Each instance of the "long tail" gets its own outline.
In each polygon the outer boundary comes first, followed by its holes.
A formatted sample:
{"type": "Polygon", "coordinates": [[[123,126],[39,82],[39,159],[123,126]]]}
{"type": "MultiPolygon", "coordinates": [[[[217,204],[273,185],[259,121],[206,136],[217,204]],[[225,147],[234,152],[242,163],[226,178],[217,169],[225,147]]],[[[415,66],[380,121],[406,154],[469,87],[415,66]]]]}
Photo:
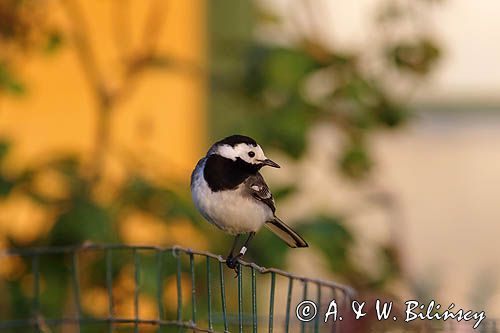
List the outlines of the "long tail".
{"type": "Polygon", "coordinates": [[[307,242],[299,235],[287,225],[277,217],[275,215],[274,220],[265,223],[265,226],[285,242],[286,242],[288,246],[293,248],[302,247],[308,247],[307,242]]]}

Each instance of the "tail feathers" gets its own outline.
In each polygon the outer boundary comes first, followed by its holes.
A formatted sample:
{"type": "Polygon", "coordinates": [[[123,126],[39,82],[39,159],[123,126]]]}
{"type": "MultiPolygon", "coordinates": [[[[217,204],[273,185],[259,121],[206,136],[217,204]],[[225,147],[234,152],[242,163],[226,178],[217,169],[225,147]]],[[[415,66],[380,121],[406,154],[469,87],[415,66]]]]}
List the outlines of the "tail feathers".
{"type": "Polygon", "coordinates": [[[308,247],[307,242],[299,235],[287,225],[282,221],[279,218],[275,217],[274,220],[265,223],[265,226],[271,231],[285,242],[286,242],[288,246],[293,248],[302,247],[308,247]]]}

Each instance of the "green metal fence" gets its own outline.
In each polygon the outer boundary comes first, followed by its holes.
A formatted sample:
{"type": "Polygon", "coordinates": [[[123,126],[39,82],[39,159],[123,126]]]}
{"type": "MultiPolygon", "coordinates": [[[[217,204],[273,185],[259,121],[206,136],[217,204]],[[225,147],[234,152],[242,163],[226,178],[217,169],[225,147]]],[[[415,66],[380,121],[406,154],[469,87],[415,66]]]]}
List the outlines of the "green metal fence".
{"type": "Polygon", "coordinates": [[[307,278],[276,269],[268,269],[252,263],[241,262],[240,273],[236,278],[234,271],[227,269],[221,256],[206,252],[177,247],[165,248],[149,246],[93,245],[76,247],[52,247],[9,250],[0,253],[0,266],[3,260],[19,259],[24,267],[23,275],[30,278],[7,281],[3,289],[3,304],[16,304],[9,309],[0,309],[0,332],[179,332],[183,331],[216,332],[334,332],[339,331],[338,323],[331,321],[327,324],[321,322],[320,315],[309,322],[299,322],[295,314],[295,308],[299,302],[305,299],[313,300],[318,306],[319,313],[327,308],[327,300],[336,299],[340,304],[347,305],[353,294],[353,290],[346,286],[325,280],[307,278]],[[105,313],[95,314],[94,310],[100,306],[91,299],[86,301],[87,288],[105,289],[105,313]],[[122,309],[117,295],[118,284],[128,286],[121,291],[131,302],[128,313],[122,309]]]}

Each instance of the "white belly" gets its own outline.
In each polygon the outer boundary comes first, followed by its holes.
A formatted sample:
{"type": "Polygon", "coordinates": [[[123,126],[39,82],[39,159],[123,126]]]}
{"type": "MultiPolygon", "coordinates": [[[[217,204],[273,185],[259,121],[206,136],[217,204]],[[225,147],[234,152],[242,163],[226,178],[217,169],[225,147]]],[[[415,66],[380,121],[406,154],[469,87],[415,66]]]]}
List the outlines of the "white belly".
{"type": "Polygon", "coordinates": [[[196,207],[207,220],[230,234],[237,234],[257,231],[266,222],[272,220],[273,214],[269,207],[253,198],[248,196],[240,195],[241,187],[235,189],[235,190],[212,192],[205,180],[201,171],[204,161],[201,161],[197,167],[198,170],[193,174],[193,178],[191,186],[192,197],[196,207]]]}

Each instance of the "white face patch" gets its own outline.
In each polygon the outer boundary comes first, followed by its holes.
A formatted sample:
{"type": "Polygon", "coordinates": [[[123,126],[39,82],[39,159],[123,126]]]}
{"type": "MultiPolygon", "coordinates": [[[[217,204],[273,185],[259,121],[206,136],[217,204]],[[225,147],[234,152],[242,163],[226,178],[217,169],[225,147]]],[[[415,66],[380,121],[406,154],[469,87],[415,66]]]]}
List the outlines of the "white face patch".
{"type": "Polygon", "coordinates": [[[217,153],[222,156],[229,159],[233,160],[233,161],[239,158],[248,163],[253,164],[258,164],[266,158],[262,149],[259,145],[254,146],[245,143],[241,143],[234,146],[226,145],[222,145],[217,149],[217,153]]]}

